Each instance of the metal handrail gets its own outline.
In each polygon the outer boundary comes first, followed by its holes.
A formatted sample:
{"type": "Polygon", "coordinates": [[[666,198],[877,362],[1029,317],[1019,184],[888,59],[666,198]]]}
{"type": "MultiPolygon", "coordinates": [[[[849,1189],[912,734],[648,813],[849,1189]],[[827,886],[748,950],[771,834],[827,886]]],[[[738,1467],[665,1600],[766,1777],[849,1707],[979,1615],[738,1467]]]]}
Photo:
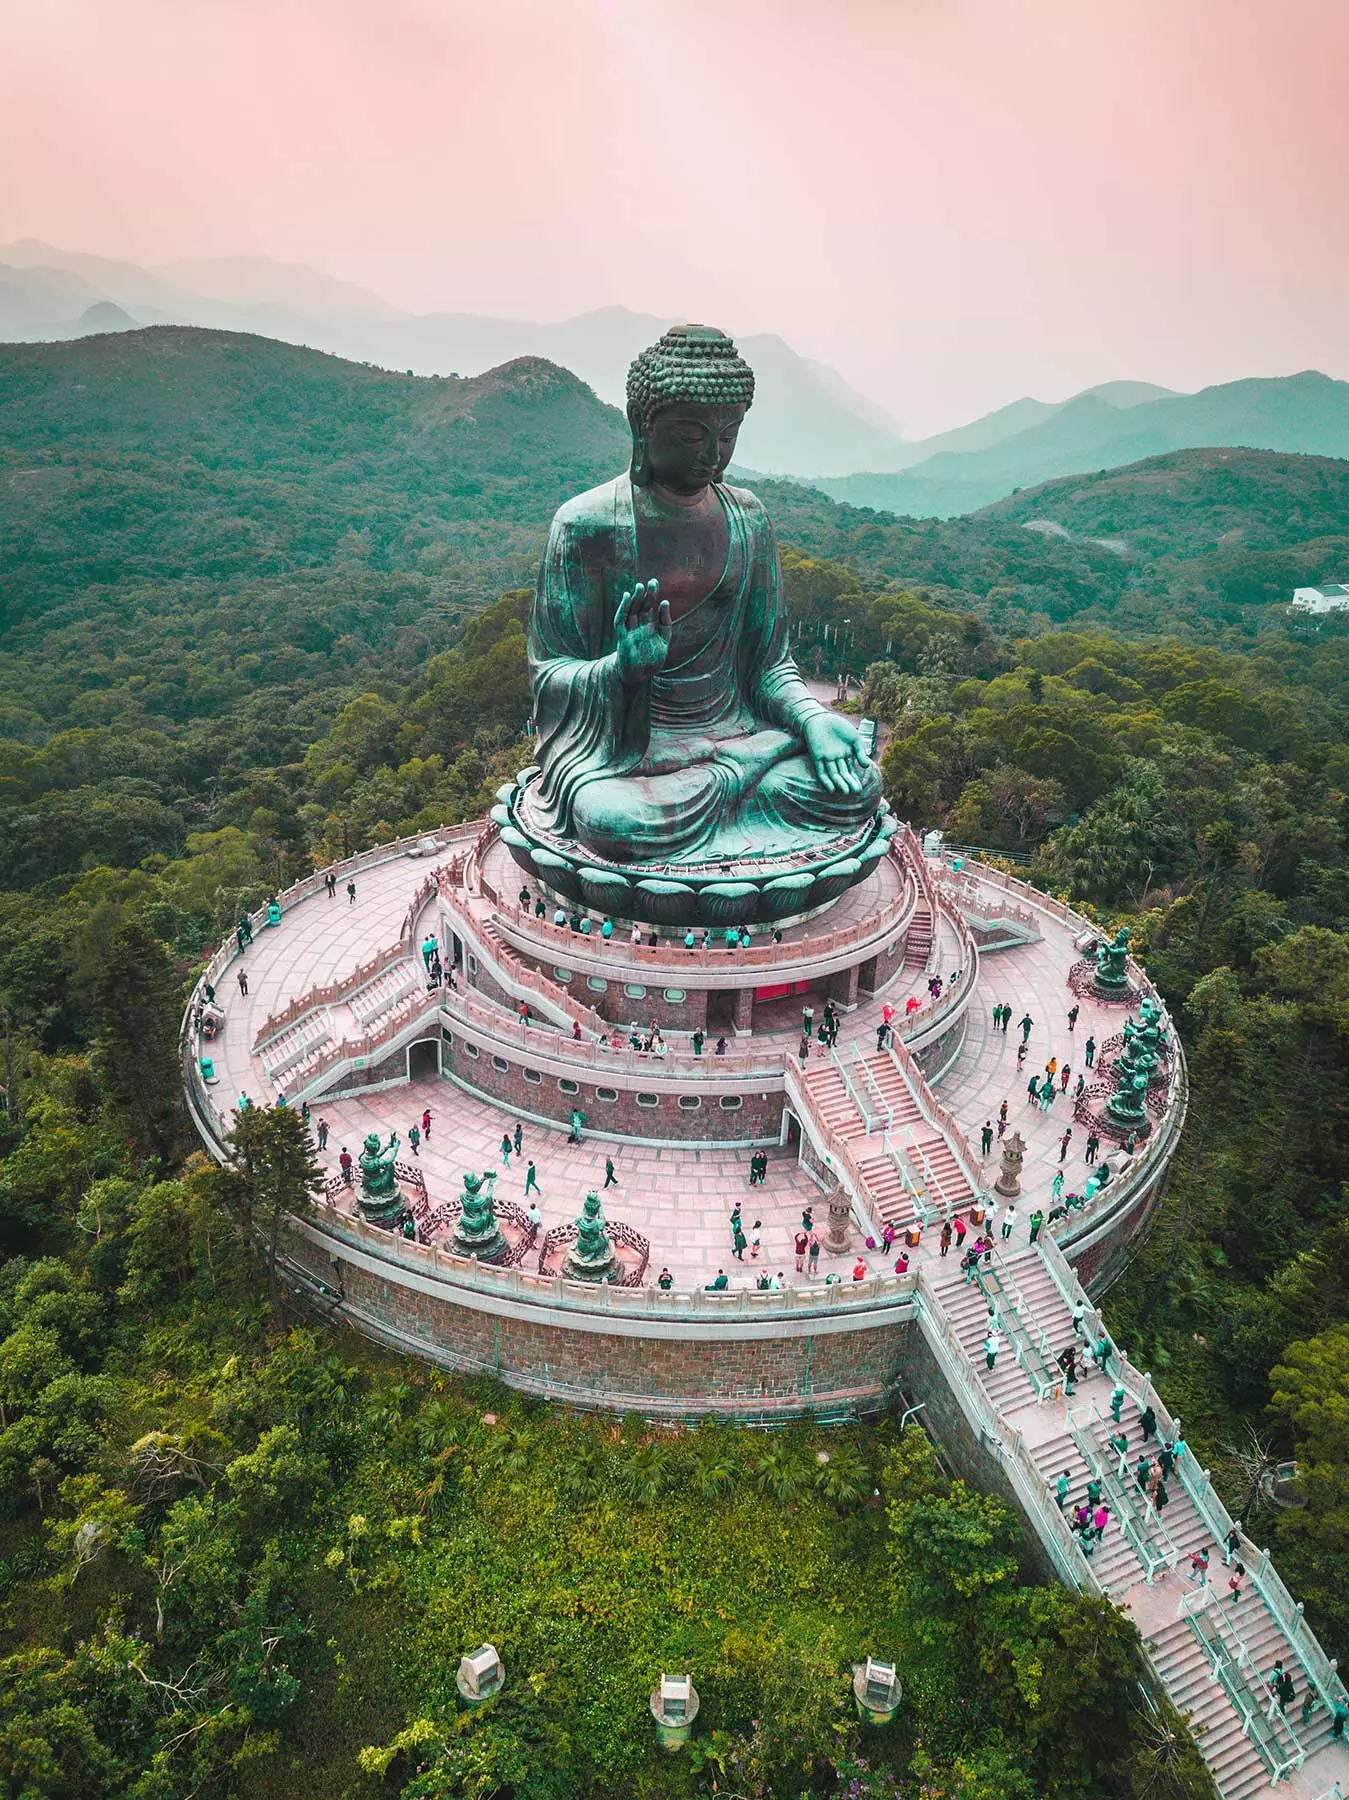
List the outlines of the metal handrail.
{"type": "Polygon", "coordinates": [[[874,1098],[877,1110],[873,1113],[872,1107],[861,1100],[841,1061],[836,1060],[850,1094],[866,1122],[869,1136],[878,1124],[883,1131],[888,1131],[893,1123],[893,1107],[885,1098],[874,1078],[861,1045],[855,1042],[851,1045],[851,1061],[854,1068],[859,1069],[869,1097],[874,1098]]]}
{"type": "MultiPolygon", "coordinates": [[[[1122,1532],[1143,1569],[1146,1582],[1152,1585],[1157,1575],[1176,1565],[1180,1554],[1166,1533],[1167,1547],[1159,1548],[1151,1541],[1149,1520],[1145,1514],[1140,1518],[1135,1489],[1130,1489],[1127,1483],[1101,1456],[1100,1447],[1082,1428],[1079,1422],[1080,1408],[1073,1408],[1066,1414],[1069,1434],[1085,1464],[1110,1500],[1122,1532]]],[[[1101,1415],[1093,1402],[1089,1417],[1099,1420],[1101,1415]]],[[[1160,1521],[1152,1508],[1152,1519],[1160,1527],[1160,1521]]]]}
{"type": "MultiPolygon", "coordinates": [[[[890,1133],[886,1132],[882,1138],[882,1151],[898,1174],[913,1206],[916,1215],[923,1227],[933,1223],[940,1215],[939,1210],[931,1207],[926,1198],[926,1189],[919,1187],[907,1157],[893,1145],[890,1133]]],[[[910,1127],[905,1127],[906,1136],[910,1135],[910,1127]]],[[[914,1146],[909,1146],[911,1154],[914,1146]]]]}
{"type": "Polygon", "coordinates": [[[1258,1698],[1251,1690],[1251,1675],[1260,1680],[1251,1651],[1219,1604],[1195,1609],[1185,1615],[1191,1630],[1211,1662],[1214,1675],[1243,1721],[1243,1732],[1254,1744],[1275,1783],[1305,1762],[1306,1751],[1275,1703],[1265,1708],[1263,1694],[1258,1698]],[[1236,1645],[1235,1657],[1226,1640],[1229,1636],[1236,1645]]]}
{"type": "MultiPolygon", "coordinates": [[[[1336,1659],[1330,1658],[1305,1622],[1302,1603],[1295,1603],[1271,1562],[1267,1550],[1261,1550],[1259,1562],[1248,1566],[1248,1576],[1330,1712],[1345,1692],[1336,1659]]],[[[1200,1470],[1192,1453],[1185,1454],[1175,1466],[1182,1488],[1195,1506],[1214,1542],[1223,1543],[1235,1524],[1213,1486],[1206,1470],[1200,1470]]],[[[1129,1361],[1127,1353],[1116,1345],[1113,1356],[1116,1377],[1141,1411],[1151,1405],[1163,1434],[1173,1439],[1179,1431],[1179,1421],[1168,1410],[1148,1375],[1139,1373],[1129,1361]]],[[[1098,1311],[1090,1305],[1059,1245],[1041,1236],[1045,1264],[1070,1307],[1080,1300],[1088,1305],[1087,1315],[1100,1335],[1107,1335],[1098,1311]]]]}
{"type": "Polygon", "coordinates": [[[991,1288],[988,1271],[976,1264],[973,1269],[975,1284],[992,1309],[1000,1327],[1006,1322],[1016,1362],[1026,1375],[1037,1400],[1042,1402],[1054,1391],[1057,1381],[1019,1312],[1015,1295],[1006,1293],[1000,1285],[996,1291],[991,1288]],[[1010,1307],[1010,1322],[1004,1314],[1001,1303],[1005,1297],[1010,1307]]]}
{"type": "Polygon", "coordinates": [[[1102,1587],[1056,1506],[1050,1503],[1046,1486],[1019,1430],[1006,1427],[976,1376],[973,1363],[959,1341],[939,1299],[925,1275],[920,1275],[915,1296],[918,1322],[927,1343],[973,1429],[1001,1465],[1026,1514],[1032,1522],[1061,1578],[1070,1586],[1100,1594],[1102,1587]]]}
{"type": "Polygon", "coordinates": [[[1012,1270],[1012,1265],[1002,1253],[995,1248],[993,1255],[1000,1283],[1012,1293],[1015,1305],[1028,1322],[1027,1329],[1035,1332],[1038,1337],[1038,1349],[1048,1368],[1053,1361],[1048,1332],[1044,1328],[1030,1303],[1025,1298],[1012,1270]]]}

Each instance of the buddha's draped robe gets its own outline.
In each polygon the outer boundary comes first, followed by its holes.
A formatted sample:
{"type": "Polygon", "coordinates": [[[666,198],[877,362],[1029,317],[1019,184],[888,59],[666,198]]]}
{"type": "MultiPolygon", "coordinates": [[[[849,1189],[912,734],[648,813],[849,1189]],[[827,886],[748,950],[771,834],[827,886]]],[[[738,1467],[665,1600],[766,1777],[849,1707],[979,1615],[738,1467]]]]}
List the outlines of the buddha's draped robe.
{"type": "Polygon", "coordinates": [[[541,773],[528,791],[527,816],[545,830],[620,862],[710,861],[827,848],[828,837],[859,829],[875,812],[881,788],[874,764],[859,768],[862,792],[842,795],[823,788],[800,739],[805,722],[826,710],[810,694],[787,648],[786,619],[772,529],[759,501],[748,492],[719,484],[715,491],[726,513],[729,541],[725,570],[712,592],[674,623],[666,664],[650,679],[625,690],[618,673],[616,613],[623,594],[651,572],[639,570],[632,483],[626,474],[565,504],[555,516],[540,572],[530,628],[529,650],[541,773]]]}

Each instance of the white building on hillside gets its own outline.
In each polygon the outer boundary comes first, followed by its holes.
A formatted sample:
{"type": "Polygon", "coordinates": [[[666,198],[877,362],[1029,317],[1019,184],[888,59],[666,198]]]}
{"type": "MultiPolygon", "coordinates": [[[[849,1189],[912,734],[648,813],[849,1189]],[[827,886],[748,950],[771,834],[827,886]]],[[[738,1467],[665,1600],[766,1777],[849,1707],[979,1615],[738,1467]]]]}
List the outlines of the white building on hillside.
{"type": "Polygon", "coordinates": [[[1320,585],[1296,588],[1289,610],[1318,614],[1349,610],[1349,585],[1337,583],[1328,583],[1320,585]]]}

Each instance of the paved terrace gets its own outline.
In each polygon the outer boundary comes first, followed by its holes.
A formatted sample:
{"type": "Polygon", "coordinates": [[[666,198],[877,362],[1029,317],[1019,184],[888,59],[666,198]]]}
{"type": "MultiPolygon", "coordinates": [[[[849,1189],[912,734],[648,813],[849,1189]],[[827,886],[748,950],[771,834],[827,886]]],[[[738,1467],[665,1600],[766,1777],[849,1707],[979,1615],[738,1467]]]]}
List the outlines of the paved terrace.
{"type": "MultiPolygon", "coordinates": [[[[681,1285],[700,1285],[723,1269],[750,1286],[761,1269],[796,1280],[791,1242],[804,1206],[816,1203],[818,1224],[824,1222],[820,1191],[790,1150],[770,1149],[768,1181],[762,1190],[747,1187],[748,1149],[631,1143],[590,1133],[579,1148],[555,1125],[525,1121],[523,1155],[536,1163],[545,1229],[574,1219],[587,1186],[603,1184],[605,1155],[613,1156],[620,1187],[606,1196],[611,1212],[650,1239],[653,1268],[668,1265],[681,1285]],[[759,1266],[741,1269],[730,1260],[729,1213],[738,1197],[748,1226],[762,1220],[759,1266]]],[[[1040,1203],[1048,1211],[1062,1130],[1071,1123],[1071,1099],[1062,1095],[1046,1113],[1027,1104],[1025,1079],[1053,1054],[1077,1072],[1088,1035],[1101,1042],[1122,1025],[1122,1011],[1084,1001],[1075,1032],[1069,1032],[1067,972],[1076,958],[1072,924],[1042,912],[1042,939],[986,957],[979,964],[960,1051],[938,1090],[978,1161],[979,1128],[1009,1100],[1009,1126],[1020,1130],[1027,1146],[1018,1241],[1025,1240],[1027,1215],[1040,1203]],[[1034,1018],[1024,1072],[1017,1074],[1018,1021],[1026,1011],[1034,1018]],[[992,1029],[991,1008],[1003,1000],[1013,1007],[1014,1024],[1005,1034],[992,1029]]],[[[355,871],[356,898],[349,903],[343,879],[331,900],[322,887],[287,907],[278,926],[260,928],[246,955],[234,958],[215,983],[227,1026],[210,1049],[219,1079],[210,1100],[225,1122],[239,1092],[263,1104],[277,1091],[261,1056],[250,1049],[264,1021],[315,988],[338,984],[382,948],[395,944],[408,909],[436,859],[395,855],[355,871]],[[248,973],[247,997],[237,987],[238,970],[248,973]]],[[[457,1196],[464,1168],[501,1167],[500,1193],[519,1198],[525,1173],[515,1156],[507,1173],[498,1152],[503,1132],[515,1130],[513,1118],[452,1082],[429,1075],[348,1098],[313,1100],[313,1112],[331,1126],[325,1162],[334,1174],[342,1145],[356,1153],[367,1131],[406,1133],[429,1107],[433,1130],[420,1155],[432,1204],[457,1196]]],[[[882,1005],[889,1000],[902,1013],[910,992],[926,998],[926,968],[908,965],[884,991],[843,1016],[837,1055],[845,1072],[860,1055],[873,1058],[882,1005]]],[[[787,1065],[799,1045],[800,996],[760,1007],[765,1023],[746,1041],[756,1068],[787,1065]]],[[[949,978],[966,951],[946,913],[939,909],[931,964],[949,978]]],[[[1076,1126],[1064,1168],[1069,1192],[1085,1180],[1085,1131],[1076,1126]]],[[[650,1061],[652,1075],[668,1076],[677,1062],[694,1072],[687,1043],[671,1033],[671,1062],[650,1061]]],[[[734,1061],[704,1054],[697,1072],[706,1077],[729,1075],[734,1061]]],[[[821,1266],[821,1273],[852,1271],[853,1253],[821,1266]]],[[[547,1039],[563,1057],[571,1045],[560,1029],[547,1039]]],[[[828,1060],[816,1046],[806,1069],[814,1075],[828,1060]]],[[[935,1255],[935,1236],[928,1232],[915,1258],[935,1255]]],[[[996,1147],[982,1171],[990,1181],[997,1168],[996,1147]]],[[[332,1035],[350,1028],[339,1005],[332,1035]]],[[[430,927],[431,901],[413,939],[430,927]]],[[[833,929],[837,921],[827,914],[816,930],[833,929]]],[[[502,1029],[519,1030],[503,1013],[502,1029]]]]}

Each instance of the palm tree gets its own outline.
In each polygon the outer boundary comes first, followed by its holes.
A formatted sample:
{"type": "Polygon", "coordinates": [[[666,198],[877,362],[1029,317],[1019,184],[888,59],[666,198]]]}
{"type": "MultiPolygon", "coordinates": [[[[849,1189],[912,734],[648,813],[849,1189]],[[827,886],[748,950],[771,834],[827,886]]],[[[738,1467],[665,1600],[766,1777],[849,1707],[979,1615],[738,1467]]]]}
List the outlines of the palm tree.
{"type": "Polygon", "coordinates": [[[670,1485],[671,1471],[669,1452],[659,1445],[649,1444],[638,1448],[620,1471],[620,1485],[627,1496],[640,1506],[653,1506],[658,1504],[670,1485]]]}
{"type": "Polygon", "coordinates": [[[868,1466],[850,1445],[840,1444],[836,1449],[818,1452],[814,1486],[841,1509],[857,1505],[871,1489],[872,1481],[868,1466]]]}
{"type": "Polygon", "coordinates": [[[754,1469],[754,1481],[760,1491],[784,1503],[788,1503],[799,1498],[807,1486],[808,1478],[804,1467],[785,1444],[774,1444],[765,1449],[756,1462],[754,1469]]]}

